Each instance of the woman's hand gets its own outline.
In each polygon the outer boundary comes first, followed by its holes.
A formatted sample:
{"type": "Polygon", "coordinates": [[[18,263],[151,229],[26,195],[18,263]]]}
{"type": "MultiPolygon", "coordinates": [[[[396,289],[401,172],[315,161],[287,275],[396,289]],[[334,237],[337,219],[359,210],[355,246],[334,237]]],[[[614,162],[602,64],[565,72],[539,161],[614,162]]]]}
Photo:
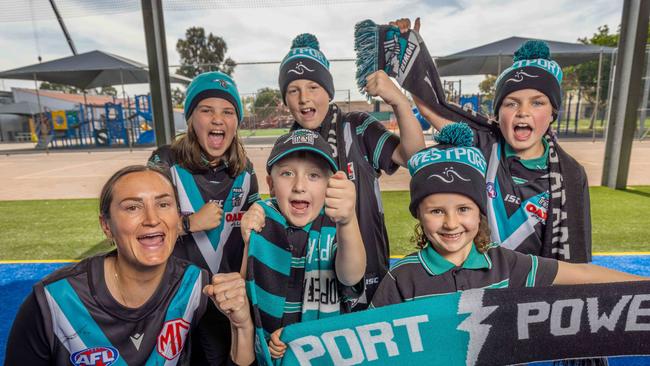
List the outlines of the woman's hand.
{"type": "Polygon", "coordinates": [[[212,282],[204,287],[203,293],[212,299],[215,304],[220,311],[227,316],[231,323],[235,328],[242,329],[249,327],[252,329],[253,325],[249,308],[249,304],[245,288],[245,281],[238,272],[232,273],[223,273],[217,274],[212,277],[212,282]]]}

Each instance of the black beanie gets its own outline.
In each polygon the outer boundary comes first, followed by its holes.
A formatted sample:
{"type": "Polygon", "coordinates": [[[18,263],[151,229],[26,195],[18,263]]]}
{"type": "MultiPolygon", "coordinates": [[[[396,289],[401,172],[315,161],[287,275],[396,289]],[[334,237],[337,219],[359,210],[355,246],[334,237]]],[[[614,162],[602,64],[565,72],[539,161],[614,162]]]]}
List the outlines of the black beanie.
{"type": "Polygon", "coordinates": [[[525,89],[534,89],[540,91],[548,97],[554,110],[553,115],[555,120],[561,104],[561,82],[563,74],[560,65],[550,58],[550,51],[546,42],[535,40],[525,42],[515,53],[513,65],[501,73],[496,82],[496,87],[493,112],[497,115],[504,98],[513,92],[525,89]]]}
{"type": "Polygon", "coordinates": [[[305,79],[313,81],[319,84],[325,89],[329,96],[330,101],[333,99],[335,90],[332,76],[329,70],[329,62],[325,56],[320,50],[317,38],[311,34],[305,33],[297,36],[292,43],[291,49],[281,63],[279,77],[279,85],[283,100],[286,105],[286,90],[289,84],[294,80],[305,79]]]}
{"type": "Polygon", "coordinates": [[[436,139],[440,144],[430,148],[424,149],[413,155],[408,162],[408,168],[411,175],[410,189],[411,201],[409,207],[411,214],[417,218],[417,210],[421,201],[431,194],[442,193],[457,193],[468,197],[474,201],[482,214],[486,215],[486,186],[485,177],[487,166],[486,160],[480,150],[473,146],[473,132],[466,123],[451,123],[441,129],[436,139]]]}

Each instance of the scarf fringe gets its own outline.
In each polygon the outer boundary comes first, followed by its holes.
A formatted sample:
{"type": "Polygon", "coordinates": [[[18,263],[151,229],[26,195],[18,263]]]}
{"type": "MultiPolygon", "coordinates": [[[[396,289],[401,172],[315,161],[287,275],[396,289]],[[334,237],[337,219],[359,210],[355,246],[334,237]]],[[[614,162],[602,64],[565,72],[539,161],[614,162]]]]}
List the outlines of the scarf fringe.
{"type": "Polygon", "coordinates": [[[356,74],[356,82],[358,87],[366,97],[370,100],[368,94],[363,91],[366,85],[366,77],[378,70],[379,34],[379,26],[370,19],[359,22],[355,26],[354,39],[354,47],[357,56],[356,65],[357,69],[356,74]]]}

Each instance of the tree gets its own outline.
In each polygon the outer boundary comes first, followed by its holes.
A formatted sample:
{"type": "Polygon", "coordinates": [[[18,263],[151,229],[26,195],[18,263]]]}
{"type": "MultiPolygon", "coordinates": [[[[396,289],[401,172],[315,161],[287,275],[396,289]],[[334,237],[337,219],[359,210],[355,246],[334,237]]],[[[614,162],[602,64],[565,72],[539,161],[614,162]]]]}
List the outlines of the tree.
{"type": "Polygon", "coordinates": [[[495,89],[495,85],[497,77],[493,75],[485,75],[485,79],[479,83],[479,89],[485,98],[490,99],[494,99],[495,89]]]}
{"type": "Polygon", "coordinates": [[[48,90],[59,91],[70,94],[78,94],[80,90],[76,88],[71,86],[60,84],[54,83],[50,83],[45,81],[40,84],[39,89],[44,90],[48,90]]]}
{"type": "Polygon", "coordinates": [[[236,64],[230,57],[226,58],[227,46],[224,39],[211,33],[206,36],[205,31],[202,27],[191,27],[186,30],[185,39],[179,39],[176,45],[177,52],[179,53],[181,66],[177,73],[186,77],[193,78],[201,73],[209,71],[221,71],[229,75],[233,73],[236,64]]]}
{"type": "Polygon", "coordinates": [[[171,92],[172,104],[173,102],[174,107],[182,107],[185,99],[185,92],[182,91],[179,87],[175,87],[171,92]]]}
{"type": "Polygon", "coordinates": [[[253,105],[253,113],[261,120],[265,119],[273,114],[278,111],[278,108],[282,106],[282,99],[280,90],[266,87],[265,88],[259,89],[256,95],[253,105]]]}
{"type": "MultiPolygon", "coordinates": [[[[611,65],[611,57],[603,54],[603,61],[601,66],[600,91],[598,101],[596,100],[598,77],[598,60],[590,61],[577,65],[563,68],[564,77],[563,84],[563,89],[568,90],[581,89],[587,101],[599,104],[599,109],[606,104],[607,99],[609,92],[609,85],[611,65]]],[[[595,45],[609,47],[617,47],[620,33],[620,28],[614,33],[610,33],[610,29],[606,24],[597,28],[597,32],[590,37],[579,38],[578,42],[589,45],[595,45]]],[[[647,38],[648,44],[650,44],[650,28],[649,26],[647,38]]],[[[589,129],[593,128],[593,123],[597,116],[593,116],[589,129]]]]}
{"type": "Polygon", "coordinates": [[[99,95],[104,95],[116,97],[118,93],[116,89],[112,86],[102,86],[100,90],[98,92],[99,95]]]}

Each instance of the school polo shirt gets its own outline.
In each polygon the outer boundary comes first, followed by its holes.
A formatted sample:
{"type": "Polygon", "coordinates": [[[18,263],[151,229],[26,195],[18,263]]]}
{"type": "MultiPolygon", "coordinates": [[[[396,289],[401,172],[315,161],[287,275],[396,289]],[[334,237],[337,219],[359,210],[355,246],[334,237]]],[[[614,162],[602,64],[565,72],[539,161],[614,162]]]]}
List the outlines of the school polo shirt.
{"type": "Polygon", "coordinates": [[[372,301],[371,307],[377,307],[414,300],[436,295],[478,288],[539,287],[551,285],[557,273],[557,261],[550,259],[524,254],[496,246],[492,246],[484,253],[479,253],[473,244],[467,259],[461,266],[457,266],[444,258],[429,245],[424,249],[405,257],[396,263],[381,283],[372,301]]]}

